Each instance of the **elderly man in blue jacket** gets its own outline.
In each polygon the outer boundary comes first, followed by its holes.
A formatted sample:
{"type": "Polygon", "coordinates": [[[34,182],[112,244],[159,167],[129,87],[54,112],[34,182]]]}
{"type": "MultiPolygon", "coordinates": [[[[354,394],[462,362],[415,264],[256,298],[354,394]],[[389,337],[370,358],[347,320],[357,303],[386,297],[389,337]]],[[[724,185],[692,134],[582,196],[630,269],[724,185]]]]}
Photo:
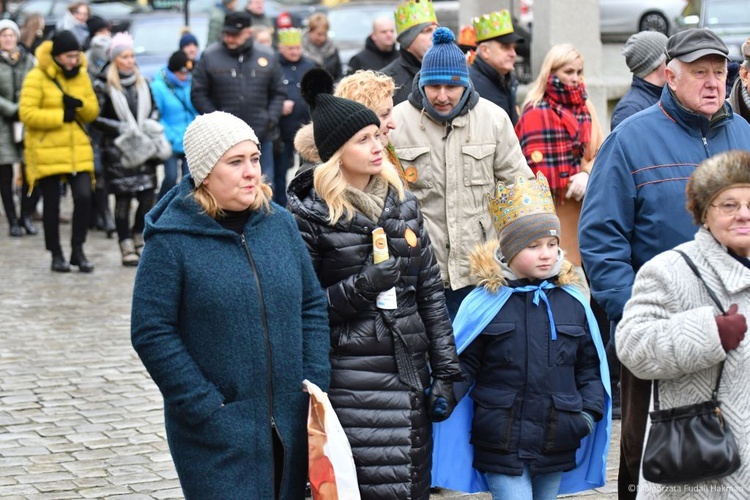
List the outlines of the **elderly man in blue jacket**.
{"type": "MultiPolygon", "coordinates": [[[[729,105],[725,103],[728,49],[718,36],[708,29],[693,29],[674,34],[667,43],[667,81],[658,103],[626,119],[606,139],[597,156],[584,202],[579,227],[579,243],[584,265],[590,279],[592,295],[605,309],[611,321],[618,322],[626,302],[630,297],[635,274],[644,263],[656,255],[692,238],[697,229],[685,207],[685,187],[690,174],[701,161],[717,153],[732,149],[750,149],[750,126],[743,118],[733,115],[729,105]]],[[[650,382],[637,379],[623,366],[621,375],[622,427],[620,469],[618,481],[619,498],[635,498],[650,398],[650,382]]]]}

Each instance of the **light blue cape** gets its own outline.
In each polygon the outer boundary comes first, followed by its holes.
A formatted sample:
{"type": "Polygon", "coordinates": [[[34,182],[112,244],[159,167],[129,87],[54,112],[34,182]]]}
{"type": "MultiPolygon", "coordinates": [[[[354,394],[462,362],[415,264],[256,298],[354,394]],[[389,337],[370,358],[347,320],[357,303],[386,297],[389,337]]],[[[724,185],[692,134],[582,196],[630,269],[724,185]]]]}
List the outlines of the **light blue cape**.
{"type": "MultiPolygon", "coordinates": [[[[434,441],[432,475],[432,486],[470,493],[490,491],[483,473],[473,468],[473,446],[469,443],[473,413],[473,402],[471,397],[464,397],[456,407],[450,418],[444,422],[433,424],[433,437],[434,441]]],[[[596,423],[593,433],[583,439],[576,455],[576,468],[563,474],[558,494],[569,494],[603,486],[606,479],[606,462],[609,449],[611,429],[611,392],[609,370],[603,343],[595,318],[586,299],[578,289],[570,285],[560,287],[581,303],[585,310],[590,332],[599,357],[601,377],[606,393],[603,419],[596,423]]],[[[484,330],[505,304],[512,293],[510,288],[504,286],[495,295],[481,287],[477,287],[462,302],[453,324],[456,345],[459,355],[484,330]]]]}

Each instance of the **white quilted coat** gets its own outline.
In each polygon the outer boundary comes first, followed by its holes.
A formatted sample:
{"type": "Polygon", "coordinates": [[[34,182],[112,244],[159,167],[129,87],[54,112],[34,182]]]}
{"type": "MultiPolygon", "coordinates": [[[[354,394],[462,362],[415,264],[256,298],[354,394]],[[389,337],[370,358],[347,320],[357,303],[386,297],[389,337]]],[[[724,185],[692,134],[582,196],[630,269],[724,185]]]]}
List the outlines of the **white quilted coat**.
{"type": "MultiPolygon", "coordinates": [[[[719,394],[723,412],[738,442],[742,460],[741,469],[723,479],[682,486],[664,486],[640,480],[638,499],[750,499],[750,334],[737,349],[725,354],[721,345],[715,318],[719,313],[705,289],[678,253],[667,251],[657,256],[642,267],[636,277],[631,298],[626,306],[615,336],[618,357],[639,378],[660,380],[659,390],[662,409],[695,403],[709,399],[717,376],[717,364],[726,358],[719,394]]],[[[735,259],[716,241],[708,230],[701,228],[693,241],[679,246],[695,263],[709,287],[715,292],[725,309],[737,302],[741,315],[750,316],[750,270],[735,259]]]]}

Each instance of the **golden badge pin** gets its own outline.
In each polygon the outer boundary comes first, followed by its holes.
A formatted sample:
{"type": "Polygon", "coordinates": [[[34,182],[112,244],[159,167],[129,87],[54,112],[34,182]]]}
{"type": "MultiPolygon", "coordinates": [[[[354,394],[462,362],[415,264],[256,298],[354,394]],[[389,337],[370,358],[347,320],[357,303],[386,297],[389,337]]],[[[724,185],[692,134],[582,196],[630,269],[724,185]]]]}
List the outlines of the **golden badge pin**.
{"type": "Polygon", "coordinates": [[[530,155],[532,162],[537,163],[541,162],[542,161],[544,157],[542,152],[538,150],[534,150],[530,155]]]}
{"type": "Polygon", "coordinates": [[[404,176],[407,182],[411,183],[415,182],[418,178],[418,172],[415,166],[410,166],[406,168],[404,172],[404,176]]]}
{"type": "Polygon", "coordinates": [[[264,67],[266,67],[269,63],[268,59],[267,59],[264,57],[260,57],[257,62],[259,66],[264,67]]]}
{"type": "Polygon", "coordinates": [[[417,237],[415,233],[409,228],[408,227],[405,231],[404,236],[406,241],[410,247],[415,248],[417,245],[417,237]]]}

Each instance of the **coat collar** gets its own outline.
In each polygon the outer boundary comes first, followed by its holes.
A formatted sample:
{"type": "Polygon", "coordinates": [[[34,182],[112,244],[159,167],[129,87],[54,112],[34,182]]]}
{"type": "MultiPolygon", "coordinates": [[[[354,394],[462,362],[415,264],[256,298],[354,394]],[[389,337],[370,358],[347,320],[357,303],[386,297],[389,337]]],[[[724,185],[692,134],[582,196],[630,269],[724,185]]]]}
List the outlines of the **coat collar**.
{"type": "Polygon", "coordinates": [[[732,295],[750,290],[750,269],[744,266],[728,253],[727,248],[719,243],[707,229],[701,227],[695,237],[695,242],[699,253],[706,261],[711,270],[718,278],[726,289],[728,293],[732,295]]]}

